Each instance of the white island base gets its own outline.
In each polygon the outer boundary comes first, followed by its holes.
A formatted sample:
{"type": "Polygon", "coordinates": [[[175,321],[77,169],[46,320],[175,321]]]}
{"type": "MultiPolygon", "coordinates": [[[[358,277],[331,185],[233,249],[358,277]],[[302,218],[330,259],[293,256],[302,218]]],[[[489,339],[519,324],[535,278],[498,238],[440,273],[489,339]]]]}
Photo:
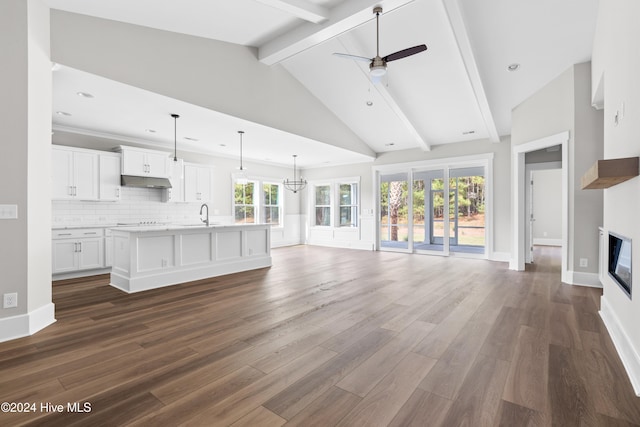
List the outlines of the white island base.
{"type": "Polygon", "coordinates": [[[128,293],[132,293],[197,280],[271,266],[269,225],[249,225],[207,226],[197,226],[118,227],[112,230],[113,240],[113,262],[110,285],[128,293]]]}

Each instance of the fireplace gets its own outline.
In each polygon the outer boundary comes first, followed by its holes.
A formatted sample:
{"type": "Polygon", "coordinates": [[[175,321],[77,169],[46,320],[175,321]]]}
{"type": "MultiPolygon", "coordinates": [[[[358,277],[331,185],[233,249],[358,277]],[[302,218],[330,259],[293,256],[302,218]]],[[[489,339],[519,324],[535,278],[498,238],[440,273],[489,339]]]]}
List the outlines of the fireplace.
{"type": "Polygon", "coordinates": [[[616,282],[630,299],[632,295],[632,244],[631,239],[609,232],[608,259],[608,272],[610,277],[616,282]]]}

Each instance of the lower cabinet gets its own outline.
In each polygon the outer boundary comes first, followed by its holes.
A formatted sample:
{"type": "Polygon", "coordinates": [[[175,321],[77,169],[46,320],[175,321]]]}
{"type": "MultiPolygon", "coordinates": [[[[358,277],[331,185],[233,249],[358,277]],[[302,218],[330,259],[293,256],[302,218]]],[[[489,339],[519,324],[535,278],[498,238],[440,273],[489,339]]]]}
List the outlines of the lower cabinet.
{"type": "Polygon", "coordinates": [[[52,244],[52,273],[56,274],[83,270],[104,268],[104,229],[76,229],[74,230],[54,230],[52,244]]]}

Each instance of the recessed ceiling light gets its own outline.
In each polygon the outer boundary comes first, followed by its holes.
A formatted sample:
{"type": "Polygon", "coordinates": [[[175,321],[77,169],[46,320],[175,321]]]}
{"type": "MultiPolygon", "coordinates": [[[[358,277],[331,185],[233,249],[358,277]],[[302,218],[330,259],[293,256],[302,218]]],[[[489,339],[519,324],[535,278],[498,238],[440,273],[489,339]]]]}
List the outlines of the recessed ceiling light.
{"type": "Polygon", "coordinates": [[[507,71],[515,71],[519,69],[520,68],[520,64],[516,63],[515,63],[508,65],[507,69],[509,70],[507,71]]]}
{"type": "Polygon", "coordinates": [[[187,140],[195,142],[199,141],[198,139],[190,137],[184,137],[185,140],[187,140]]]}
{"type": "Polygon", "coordinates": [[[219,144],[220,147],[226,147],[226,144],[220,143],[222,144],[219,144]]]}
{"type": "Polygon", "coordinates": [[[474,134],[475,132],[475,130],[469,130],[471,131],[466,131],[461,134],[465,135],[474,134]]]}
{"type": "Polygon", "coordinates": [[[84,98],[93,98],[95,97],[91,94],[86,92],[77,92],[77,95],[84,98]]]}
{"type": "Polygon", "coordinates": [[[56,114],[62,116],[72,116],[72,114],[67,112],[61,111],[56,111],[56,114]]]}
{"type": "Polygon", "coordinates": [[[388,147],[395,146],[395,143],[391,142],[392,143],[386,143],[385,146],[388,147]]]}
{"type": "Polygon", "coordinates": [[[150,133],[156,133],[156,130],[152,129],[145,129],[145,132],[150,133]]]}
{"type": "Polygon", "coordinates": [[[369,101],[366,101],[366,105],[370,107],[373,106],[373,102],[371,100],[367,100],[369,101]]]}

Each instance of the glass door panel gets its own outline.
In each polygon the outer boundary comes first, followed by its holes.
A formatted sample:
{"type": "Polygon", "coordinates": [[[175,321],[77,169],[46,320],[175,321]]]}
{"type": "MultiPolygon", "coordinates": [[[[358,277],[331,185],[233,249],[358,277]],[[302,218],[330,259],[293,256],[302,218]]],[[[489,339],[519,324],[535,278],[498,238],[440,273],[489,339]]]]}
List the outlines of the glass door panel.
{"type": "Polygon", "coordinates": [[[423,252],[441,252],[445,249],[443,244],[444,232],[443,202],[444,170],[434,170],[432,171],[419,171],[414,173],[413,210],[413,221],[414,237],[413,246],[415,251],[423,252]]]}
{"type": "Polygon", "coordinates": [[[485,188],[484,167],[450,169],[450,187],[453,199],[450,203],[450,222],[453,226],[451,230],[451,252],[484,254],[485,250],[485,188]]]}
{"type": "Polygon", "coordinates": [[[408,215],[409,211],[408,176],[407,172],[398,174],[380,175],[380,192],[379,197],[380,203],[379,210],[380,214],[379,221],[379,230],[380,244],[381,248],[390,249],[408,250],[409,246],[409,226],[408,215]]]}

